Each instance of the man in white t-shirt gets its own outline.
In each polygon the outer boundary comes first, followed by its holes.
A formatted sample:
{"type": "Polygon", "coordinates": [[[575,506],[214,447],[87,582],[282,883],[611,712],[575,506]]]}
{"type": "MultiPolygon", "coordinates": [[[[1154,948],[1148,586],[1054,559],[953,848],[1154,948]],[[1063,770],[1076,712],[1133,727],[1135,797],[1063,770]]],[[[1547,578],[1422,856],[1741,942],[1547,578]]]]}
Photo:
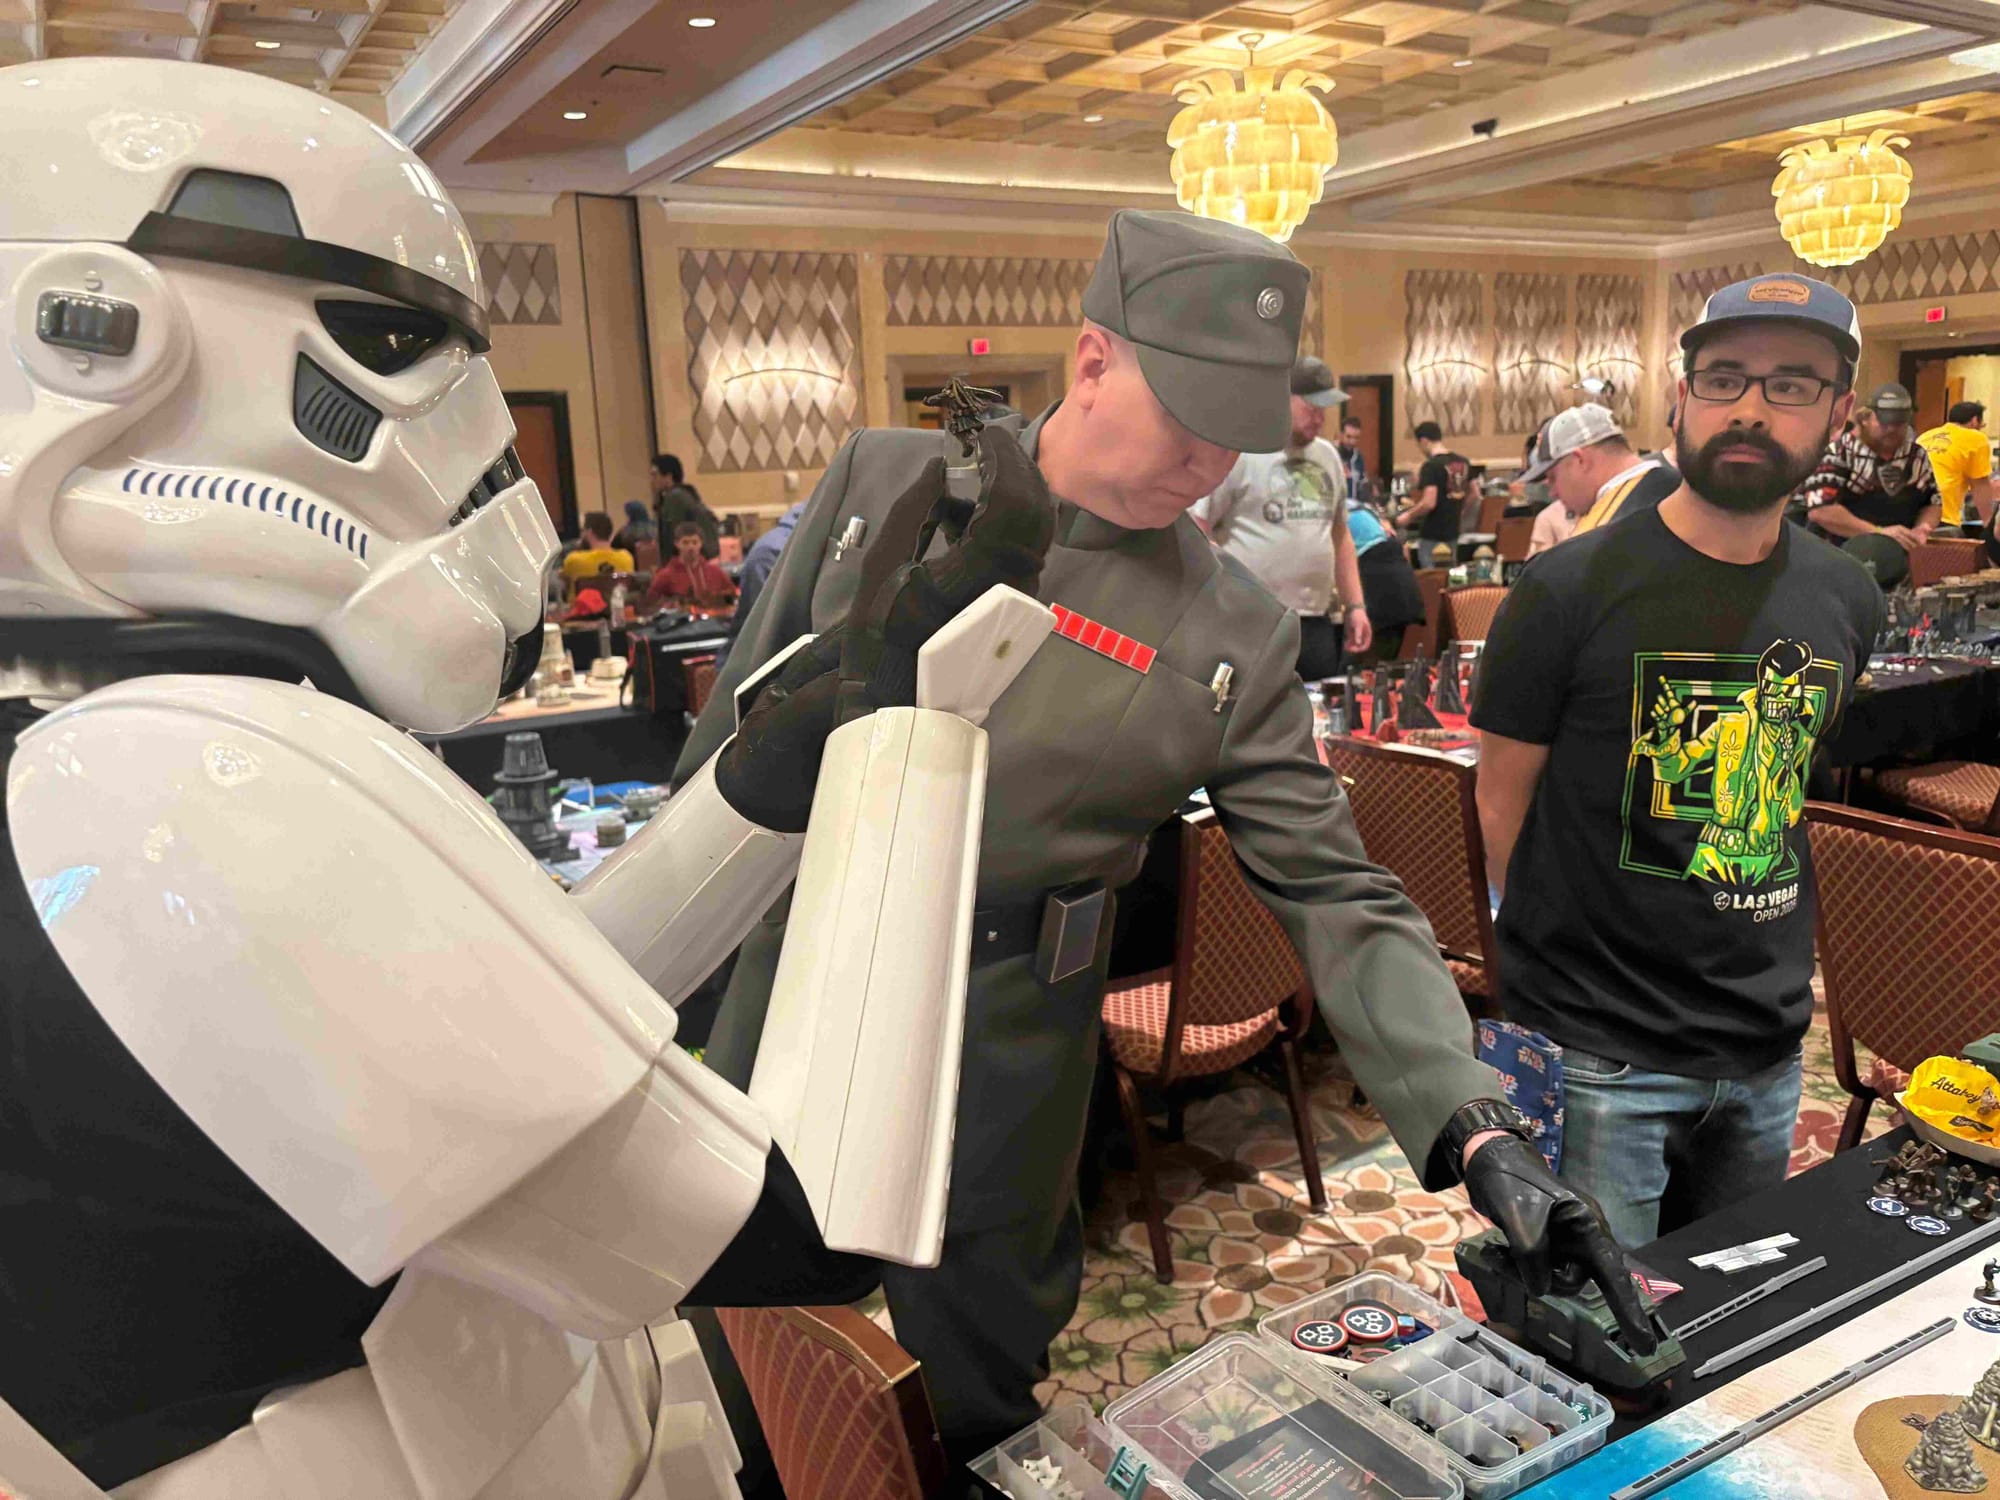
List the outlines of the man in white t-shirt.
{"type": "Polygon", "coordinates": [[[1300,675],[1310,682],[1332,675],[1340,668],[1344,653],[1365,651],[1372,641],[1353,539],[1348,529],[1344,464],[1334,446],[1319,436],[1328,408],[1346,400],[1324,362],[1308,356],[1295,365],[1291,381],[1292,430],[1288,447],[1275,453],[1241,454],[1219,488],[1190,510],[1221,551],[1240,562],[1272,595],[1301,616],[1300,675]]]}

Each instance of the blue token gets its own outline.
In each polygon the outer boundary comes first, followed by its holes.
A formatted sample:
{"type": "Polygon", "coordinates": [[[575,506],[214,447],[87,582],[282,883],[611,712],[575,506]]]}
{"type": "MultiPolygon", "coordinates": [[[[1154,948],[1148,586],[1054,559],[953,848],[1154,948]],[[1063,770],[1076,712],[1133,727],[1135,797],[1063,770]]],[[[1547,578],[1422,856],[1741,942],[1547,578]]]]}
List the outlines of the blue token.
{"type": "Polygon", "coordinates": [[[1908,1208],[1901,1200],[1891,1197],[1879,1196],[1870,1198],[1867,1203],[1867,1207],[1877,1214],[1894,1217],[1900,1217],[1908,1214],[1908,1208]]]}
{"type": "Polygon", "coordinates": [[[1906,1220],[1906,1225],[1910,1230],[1929,1236],[1939,1237],[1950,1234],[1950,1227],[1944,1220],[1927,1216],[1912,1216],[1906,1220]]]}
{"type": "Polygon", "coordinates": [[[1968,1326],[1983,1332],[2000,1334],[2000,1309],[1984,1307],[1974,1307],[1966,1310],[1962,1318],[1968,1326]]]}

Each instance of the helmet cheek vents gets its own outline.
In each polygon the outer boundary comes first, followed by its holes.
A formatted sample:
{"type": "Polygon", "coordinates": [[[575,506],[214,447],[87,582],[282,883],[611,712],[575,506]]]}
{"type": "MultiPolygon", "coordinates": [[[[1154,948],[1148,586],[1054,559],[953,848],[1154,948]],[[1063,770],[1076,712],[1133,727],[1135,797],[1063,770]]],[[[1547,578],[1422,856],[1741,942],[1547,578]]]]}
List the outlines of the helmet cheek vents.
{"type": "Polygon", "coordinates": [[[378,409],[344,386],[303,352],[297,357],[293,403],[293,420],[299,431],[316,446],[342,460],[358,463],[366,454],[382,416],[378,409]]]}

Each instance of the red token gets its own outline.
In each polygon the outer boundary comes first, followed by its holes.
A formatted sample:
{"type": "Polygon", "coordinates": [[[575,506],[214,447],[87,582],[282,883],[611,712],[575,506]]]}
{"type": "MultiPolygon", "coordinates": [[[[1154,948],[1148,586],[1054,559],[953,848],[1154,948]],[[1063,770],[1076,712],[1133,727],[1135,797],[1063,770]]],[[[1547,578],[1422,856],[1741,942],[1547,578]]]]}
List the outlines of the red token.
{"type": "Polygon", "coordinates": [[[1396,1336],[1398,1325],[1397,1317],[1392,1309],[1381,1303],[1370,1301],[1357,1301],[1343,1309],[1340,1315],[1340,1324],[1357,1344],[1385,1344],[1396,1336]]]}
{"type": "Polygon", "coordinates": [[[1338,1355],[1348,1347],[1349,1334],[1339,1323],[1324,1320],[1302,1323],[1292,1331],[1291,1340],[1298,1347],[1307,1352],[1326,1355],[1338,1355]]]}
{"type": "Polygon", "coordinates": [[[1366,1364],[1388,1357],[1396,1351],[1385,1345],[1376,1344],[1353,1347],[1345,1357],[1352,1362],[1359,1364],[1366,1364]]]}

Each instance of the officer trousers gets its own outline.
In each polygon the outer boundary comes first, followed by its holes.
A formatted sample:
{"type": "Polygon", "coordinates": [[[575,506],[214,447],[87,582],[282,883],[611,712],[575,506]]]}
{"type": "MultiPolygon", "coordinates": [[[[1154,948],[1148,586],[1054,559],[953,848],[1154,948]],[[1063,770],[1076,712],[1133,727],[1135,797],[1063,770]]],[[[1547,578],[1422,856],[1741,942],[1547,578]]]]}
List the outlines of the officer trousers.
{"type": "MultiPolygon", "coordinates": [[[[1047,1351],[1076,1308],[1082,1273],[1082,1234],[1075,1179],[1096,1065],[1099,1019],[1114,923],[1108,900],[1093,967],[1056,986],[1038,982],[1027,954],[975,969],[971,975],[946,1234],[939,1266],[921,1270],[885,1264],[882,1279],[899,1344],[921,1362],[948,1456],[961,1464],[1038,1418],[1033,1386],[1048,1374],[1047,1351]]],[[[761,1035],[784,928],[774,918],[747,937],[704,1056],[708,1066],[739,1087],[747,1084],[761,1035]]]]}

